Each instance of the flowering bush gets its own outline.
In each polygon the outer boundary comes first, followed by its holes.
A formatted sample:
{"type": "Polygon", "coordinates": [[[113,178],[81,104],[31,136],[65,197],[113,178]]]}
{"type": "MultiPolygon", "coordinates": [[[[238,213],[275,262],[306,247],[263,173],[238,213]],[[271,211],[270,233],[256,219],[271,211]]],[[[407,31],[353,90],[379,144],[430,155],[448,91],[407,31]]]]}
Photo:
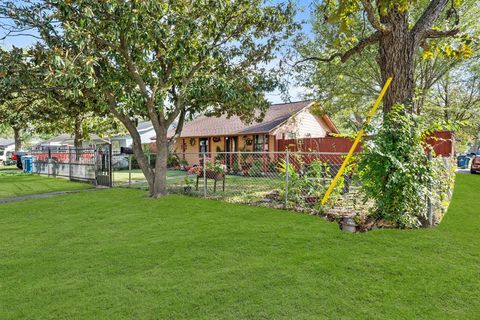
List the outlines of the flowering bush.
{"type": "Polygon", "coordinates": [[[214,173],[218,173],[225,174],[227,169],[225,165],[218,161],[214,161],[216,162],[207,162],[206,165],[206,169],[209,170],[216,172],[214,173]]]}

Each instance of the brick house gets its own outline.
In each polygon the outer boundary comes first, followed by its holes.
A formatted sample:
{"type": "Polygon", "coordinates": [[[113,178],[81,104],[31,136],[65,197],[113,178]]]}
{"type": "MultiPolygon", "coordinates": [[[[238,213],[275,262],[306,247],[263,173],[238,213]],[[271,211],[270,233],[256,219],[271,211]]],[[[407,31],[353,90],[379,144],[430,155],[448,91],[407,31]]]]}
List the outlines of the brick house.
{"type": "MultiPolygon", "coordinates": [[[[213,117],[201,116],[185,124],[180,137],[176,140],[174,149],[179,158],[186,160],[189,165],[199,164],[199,159],[202,153],[206,153],[211,157],[215,157],[216,152],[238,152],[243,151],[264,153],[275,151],[285,151],[279,149],[279,141],[286,139],[319,138],[325,137],[332,133],[340,133],[328,116],[319,117],[309,112],[314,101],[301,101],[297,102],[271,105],[266,112],[263,121],[248,124],[244,123],[237,117],[213,117]]],[[[175,131],[171,130],[169,136],[173,135],[175,131]]],[[[155,150],[154,142],[151,149],[155,150]]]]}

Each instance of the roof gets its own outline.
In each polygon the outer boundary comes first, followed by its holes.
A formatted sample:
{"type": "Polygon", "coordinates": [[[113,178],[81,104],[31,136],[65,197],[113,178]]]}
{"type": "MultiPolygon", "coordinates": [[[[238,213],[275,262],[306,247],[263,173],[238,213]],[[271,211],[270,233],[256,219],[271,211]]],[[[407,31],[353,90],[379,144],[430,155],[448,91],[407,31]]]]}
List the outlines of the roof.
{"type": "Polygon", "coordinates": [[[15,140],[13,139],[6,139],[0,138],[0,146],[3,147],[9,146],[15,144],[15,140]]]}
{"type": "MultiPolygon", "coordinates": [[[[290,103],[276,104],[271,105],[267,110],[263,121],[254,123],[246,124],[237,116],[233,116],[229,118],[225,116],[216,117],[202,116],[189,122],[185,123],[180,137],[216,136],[231,135],[252,134],[269,133],[287,121],[291,117],[311,105],[313,101],[308,100],[290,103]]],[[[328,117],[325,116],[321,118],[333,132],[339,132],[328,117]],[[328,118],[327,122],[324,118],[328,118]]],[[[169,130],[169,136],[173,135],[173,130],[169,130]]]]}
{"type": "Polygon", "coordinates": [[[137,127],[137,129],[140,133],[140,131],[144,131],[153,129],[153,125],[152,125],[151,121],[145,121],[140,123],[139,123],[137,127]]]}
{"type": "Polygon", "coordinates": [[[72,136],[69,134],[60,134],[62,135],[55,136],[47,140],[43,141],[39,143],[40,145],[57,144],[64,144],[72,140],[72,136]]]}

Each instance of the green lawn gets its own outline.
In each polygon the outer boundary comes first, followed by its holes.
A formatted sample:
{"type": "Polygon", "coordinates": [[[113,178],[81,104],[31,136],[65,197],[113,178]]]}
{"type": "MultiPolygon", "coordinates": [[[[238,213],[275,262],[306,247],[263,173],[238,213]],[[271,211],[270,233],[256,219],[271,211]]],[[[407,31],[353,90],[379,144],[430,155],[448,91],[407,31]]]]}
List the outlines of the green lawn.
{"type": "Polygon", "coordinates": [[[418,230],[378,230],[363,234],[348,234],[340,232],[335,224],[308,215],[181,196],[169,196],[158,200],[146,198],[142,190],[115,189],[0,205],[0,319],[432,319],[478,319],[480,309],[480,176],[459,175],[450,209],[439,228],[418,230]]]}
{"type": "Polygon", "coordinates": [[[9,171],[16,170],[21,171],[15,166],[17,165],[10,165],[6,166],[0,166],[0,171],[9,171]]]}
{"type": "MultiPolygon", "coordinates": [[[[113,180],[114,184],[119,185],[128,183],[129,179],[129,171],[127,170],[121,170],[119,171],[113,171],[113,180]]],[[[133,183],[144,182],[145,182],[146,185],[146,180],[141,170],[139,169],[132,169],[131,172],[131,179],[133,183]]],[[[168,170],[167,173],[167,178],[173,178],[178,177],[182,178],[184,177],[186,173],[185,171],[175,170],[168,170]]]]}
{"type": "Polygon", "coordinates": [[[57,178],[48,178],[30,174],[25,174],[21,172],[0,172],[0,199],[34,194],[58,191],[67,191],[81,189],[92,188],[92,185],[84,183],[78,183],[70,182],[66,180],[57,178]]]}

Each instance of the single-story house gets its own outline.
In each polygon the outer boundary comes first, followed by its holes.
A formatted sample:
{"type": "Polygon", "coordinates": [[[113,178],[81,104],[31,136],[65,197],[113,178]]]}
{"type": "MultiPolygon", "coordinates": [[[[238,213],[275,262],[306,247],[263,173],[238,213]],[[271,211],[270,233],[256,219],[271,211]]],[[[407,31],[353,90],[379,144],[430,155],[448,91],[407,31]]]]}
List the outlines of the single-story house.
{"type": "MultiPolygon", "coordinates": [[[[112,150],[115,152],[119,152],[121,147],[132,147],[133,140],[130,135],[126,134],[120,134],[114,136],[110,138],[102,138],[96,135],[93,135],[90,140],[92,147],[95,145],[104,144],[109,141],[112,143],[112,150]]],[[[155,134],[155,132],[151,121],[140,122],[137,126],[137,129],[140,136],[142,145],[150,145],[150,137],[155,134]]]]}
{"type": "MultiPolygon", "coordinates": [[[[113,152],[119,152],[121,147],[131,147],[132,143],[132,139],[130,135],[124,134],[119,134],[108,138],[104,138],[92,133],[90,139],[83,141],[83,148],[94,148],[98,145],[103,145],[107,143],[111,143],[113,152]]],[[[62,134],[41,142],[36,145],[38,147],[72,147],[74,143],[74,139],[72,135],[68,134],[62,134]]],[[[138,124],[137,129],[141,138],[142,144],[150,144],[150,137],[155,134],[153,127],[150,121],[145,121],[138,124]]]]}
{"type": "MultiPolygon", "coordinates": [[[[234,116],[229,118],[225,116],[217,117],[201,116],[191,121],[185,123],[181,134],[175,144],[174,150],[180,158],[186,160],[189,165],[199,164],[199,158],[202,153],[206,153],[211,157],[215,157],[215,152],[237,152],[241,151],[258,152],[286,151],[279,149],[279,140],[287,139],[316,138],[325,137],[332,133],[339,133],[338,129],[327,115],[318,117],[310,112],[314,101],[302,101],[290,103],[273,104],[267,110],[263,121],[248,124],[241,121],[239,117],[234,116]]],[[[174,130],[169,130],[169,136],[173,136],[174,130]]],[[[155,146],[152,142],[152,149],[155,150],[155,146]]]]}

